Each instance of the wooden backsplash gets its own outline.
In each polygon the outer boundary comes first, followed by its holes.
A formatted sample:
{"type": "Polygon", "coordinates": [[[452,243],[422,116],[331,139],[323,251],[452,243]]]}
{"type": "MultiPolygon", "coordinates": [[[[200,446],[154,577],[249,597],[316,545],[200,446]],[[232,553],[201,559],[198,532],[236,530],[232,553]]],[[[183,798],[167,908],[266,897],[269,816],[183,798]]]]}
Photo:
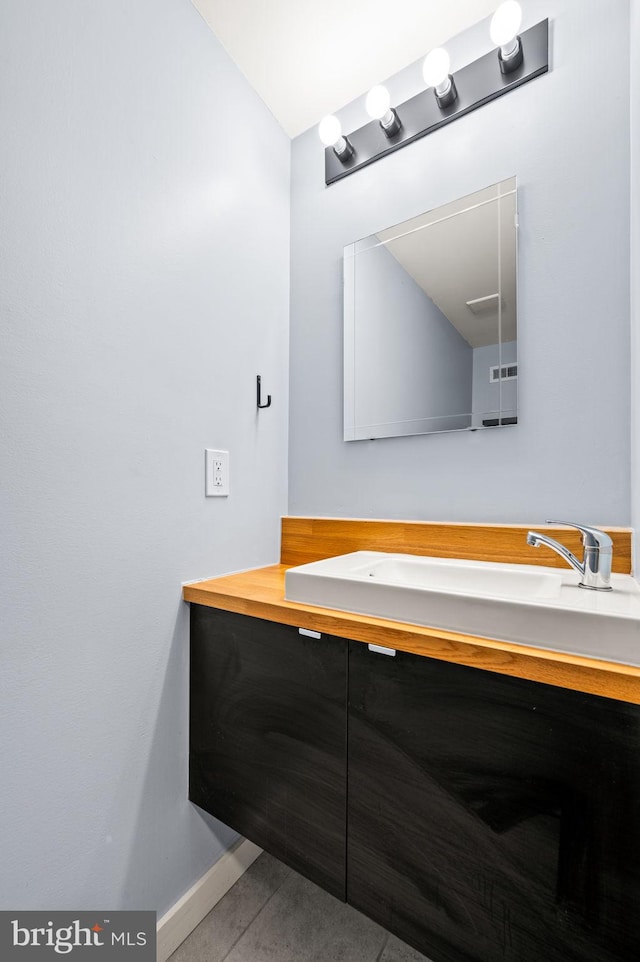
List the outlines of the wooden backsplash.
{"type": "MultiPolygon", "coordinates": [[[[581,536],[575,529],[552,525],[489,525],[481,524],[297,517],[282,517],[281,564],[293,566],[359,550],[373,550],[429,556],[566,568],[566,563],[552,550],[542,547],[535,549],[526,544],[526,533],[531,529],[546,533],[563,544],[581,559],[583,550],[581,536]]],[[[631,529],[603,527],[614,541],[612,571],[628,575],[631,570],[631,529]]]]}

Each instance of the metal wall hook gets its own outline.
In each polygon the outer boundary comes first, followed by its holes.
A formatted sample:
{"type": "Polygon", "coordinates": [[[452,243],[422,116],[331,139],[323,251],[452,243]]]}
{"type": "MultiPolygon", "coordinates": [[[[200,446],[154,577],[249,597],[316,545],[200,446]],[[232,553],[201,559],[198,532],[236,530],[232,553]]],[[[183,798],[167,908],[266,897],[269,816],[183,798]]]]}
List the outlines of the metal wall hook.
{"type": "Polygon", "coordinates": [[[271,405],[272,399],[270,394],[267,395],[266,403],[262,403],[261,390],[261,376],[257,374],[257,408],[267,408],[271,405]]]}

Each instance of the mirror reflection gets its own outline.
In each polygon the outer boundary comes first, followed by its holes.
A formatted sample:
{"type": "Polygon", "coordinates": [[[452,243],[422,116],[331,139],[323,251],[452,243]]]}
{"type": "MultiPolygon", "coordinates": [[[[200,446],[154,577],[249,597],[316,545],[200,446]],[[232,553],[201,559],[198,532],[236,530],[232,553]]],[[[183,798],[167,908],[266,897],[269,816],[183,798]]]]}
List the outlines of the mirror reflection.
{"type": "Polygon", "coordinates": [[[359,440],[457,430],[474,430],[517,423],[516,181],[514,177],[353,243],[344,250],[344,440],[359,440]]]}

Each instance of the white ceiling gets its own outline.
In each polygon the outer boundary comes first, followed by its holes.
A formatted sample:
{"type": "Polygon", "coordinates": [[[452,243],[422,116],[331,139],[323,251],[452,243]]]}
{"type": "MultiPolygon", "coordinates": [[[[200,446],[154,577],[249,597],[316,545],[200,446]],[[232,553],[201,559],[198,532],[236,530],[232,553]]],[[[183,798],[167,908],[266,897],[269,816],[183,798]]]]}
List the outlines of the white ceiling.
{"type": "Polygon", "coordinates": [[[491,14],[500,0],[191,0],[237,65],[290,136],[294,137],[315,124],[327,113],[331,113],[426,54],[431,48],[443,44],[454,35],[491,14]]]}

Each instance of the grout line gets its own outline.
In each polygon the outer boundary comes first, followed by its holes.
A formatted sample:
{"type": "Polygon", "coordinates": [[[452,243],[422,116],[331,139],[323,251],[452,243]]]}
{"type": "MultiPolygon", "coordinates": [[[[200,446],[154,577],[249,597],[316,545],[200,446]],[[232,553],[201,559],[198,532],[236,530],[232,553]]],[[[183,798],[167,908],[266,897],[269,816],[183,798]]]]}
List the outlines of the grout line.
{"type": "Polygon", "coordinates": [[[280,884],[270,895],[244,929],[230,947],[228,951],[220,961],[223,962],[227,959],[240,941],[247,933],[250,928],[265,909],[273,898],[288,880],[293,872],[294,870],[290,869],[280,884]]]}
{"type": "Polygon", "coordinates": [[[387,932],[380,950],[376,958],[375,962],[381,962],[381,960],[389,942],[390,934],[387,932]]]}

